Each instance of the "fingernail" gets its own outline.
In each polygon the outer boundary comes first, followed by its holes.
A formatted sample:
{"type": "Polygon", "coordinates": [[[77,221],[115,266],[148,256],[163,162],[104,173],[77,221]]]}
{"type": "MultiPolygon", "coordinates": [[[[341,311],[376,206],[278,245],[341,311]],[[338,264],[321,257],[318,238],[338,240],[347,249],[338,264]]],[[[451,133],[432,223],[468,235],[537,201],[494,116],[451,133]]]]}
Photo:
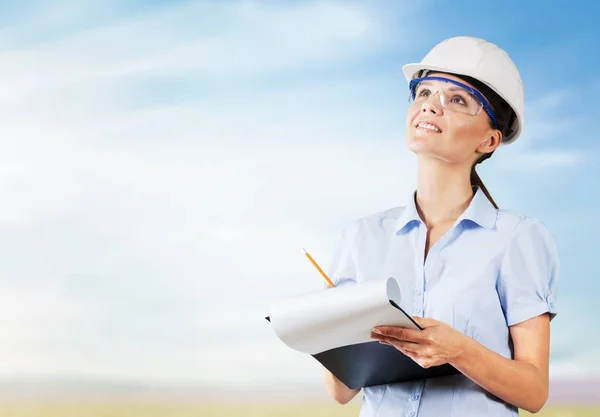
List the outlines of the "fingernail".
{"type": "Polygon", "coordinates": [[[371,331],[374,333],[378,334],[382,334],[382,333],[379,329],[375,328],[371,331]]]}

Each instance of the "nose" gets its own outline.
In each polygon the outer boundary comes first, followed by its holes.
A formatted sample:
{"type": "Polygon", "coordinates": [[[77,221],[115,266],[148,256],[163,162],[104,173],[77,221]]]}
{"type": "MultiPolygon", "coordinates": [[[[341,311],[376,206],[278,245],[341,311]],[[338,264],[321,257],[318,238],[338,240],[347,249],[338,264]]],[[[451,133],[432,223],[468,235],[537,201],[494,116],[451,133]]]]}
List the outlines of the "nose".
{"type": "Polygon", "coordinates": [[[440,95],[437,91],[435,93],[430,95],[427,100],[423,101],[421,108],[421,112],[425,113],[430,112],[434,114],[441,114],[442,110],[440,95]]]}

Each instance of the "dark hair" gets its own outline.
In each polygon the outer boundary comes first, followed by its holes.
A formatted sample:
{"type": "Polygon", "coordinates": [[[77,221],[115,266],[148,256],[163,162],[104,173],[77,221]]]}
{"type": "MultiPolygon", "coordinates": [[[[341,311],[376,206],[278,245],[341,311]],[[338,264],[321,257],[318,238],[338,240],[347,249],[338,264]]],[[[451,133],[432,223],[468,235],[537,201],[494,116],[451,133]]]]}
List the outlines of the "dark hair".
{"type": "MultiPolygon", "coordinates": [[[[516,116],[514,112],[508,103],[487,85],[472,77],[460,75],[455,75],[459,77],[474,86],[488,101],[496,118],[498,125],[498,129],[503,134],[503,139],[513,133],[512,125],[516,116]]],[[[490,120],[490,126],[495,127],[491,119],[490,120]]]]}
{"type": "MultiPolygon", "coordinates": [[[[502,140],[507,136],[513,133],[512,125],[516,116],[514,112],[508,103],[487,85],[475,78],[459,74],[446,73],[456,76],[469,83],[481,93],[488,101],[496,118],[498,124],[497,128],[502,134],[502,140]]],[[[476,165],[491,157],[494,151],[481,156],[475,163],[472,168],[470,178],[471,184],[480,188],[495,208],[498,209],[498,206],[485,186],[475,169],[476,165]]],[[[495,127],[491,118],[489,118],[490,127],[495,127]]],[[[432,71],[430,72],[443,73],[440,71],[432,71]]],[[[418,75],[423,77],[423,71],[418,75]]]]}
{"type": "MultiPolygon", "coordinates": [[[[514,112],[508,103],[488,86],[478,80],[468,76],[456,75],[469,83],[479,91],[488,101],[497,120],[497,129],[502,133],[502,139],[512,133],[512,127],[515,116],[514,112]]],[[[484,193],[495,208],[499,208],[476,171],[476,165],[491,157],[494,151],[481,156],[474,164],[471,171],[471,184],[479,187],[484,193]]],[[[491,127],[495,127],[490,117],[489,122],[491,127]]]]}

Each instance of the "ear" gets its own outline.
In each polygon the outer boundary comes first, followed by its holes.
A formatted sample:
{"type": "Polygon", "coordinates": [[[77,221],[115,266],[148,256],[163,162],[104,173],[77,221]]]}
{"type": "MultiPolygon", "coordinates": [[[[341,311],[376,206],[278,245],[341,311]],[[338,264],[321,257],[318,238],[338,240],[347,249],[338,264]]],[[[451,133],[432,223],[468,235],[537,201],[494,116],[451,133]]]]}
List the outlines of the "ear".
{"type": "Polygon", "coordinates": [[[476,150],[479,153],[483,154],[493,152],[501,144],[502,140],[502,133],[497,129],[491,129],[486,132],[486,136],[484,140],[479,144],[476,150]]]}

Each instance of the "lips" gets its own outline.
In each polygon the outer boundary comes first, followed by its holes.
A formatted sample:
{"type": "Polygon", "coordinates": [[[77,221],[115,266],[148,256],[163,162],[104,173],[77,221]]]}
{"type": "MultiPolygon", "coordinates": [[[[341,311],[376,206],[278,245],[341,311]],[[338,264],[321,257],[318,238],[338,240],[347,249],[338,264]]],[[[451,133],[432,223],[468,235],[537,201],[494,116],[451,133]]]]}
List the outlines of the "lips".
{"type": "Polygon", "coordinates": [[[419,121],[414,124],[414,127],[419,129],[433,132],[437,133],[441,133],[442,131],[439,126],[435,123],[431,121],[425,120],[427,121],[419,121]]]}

